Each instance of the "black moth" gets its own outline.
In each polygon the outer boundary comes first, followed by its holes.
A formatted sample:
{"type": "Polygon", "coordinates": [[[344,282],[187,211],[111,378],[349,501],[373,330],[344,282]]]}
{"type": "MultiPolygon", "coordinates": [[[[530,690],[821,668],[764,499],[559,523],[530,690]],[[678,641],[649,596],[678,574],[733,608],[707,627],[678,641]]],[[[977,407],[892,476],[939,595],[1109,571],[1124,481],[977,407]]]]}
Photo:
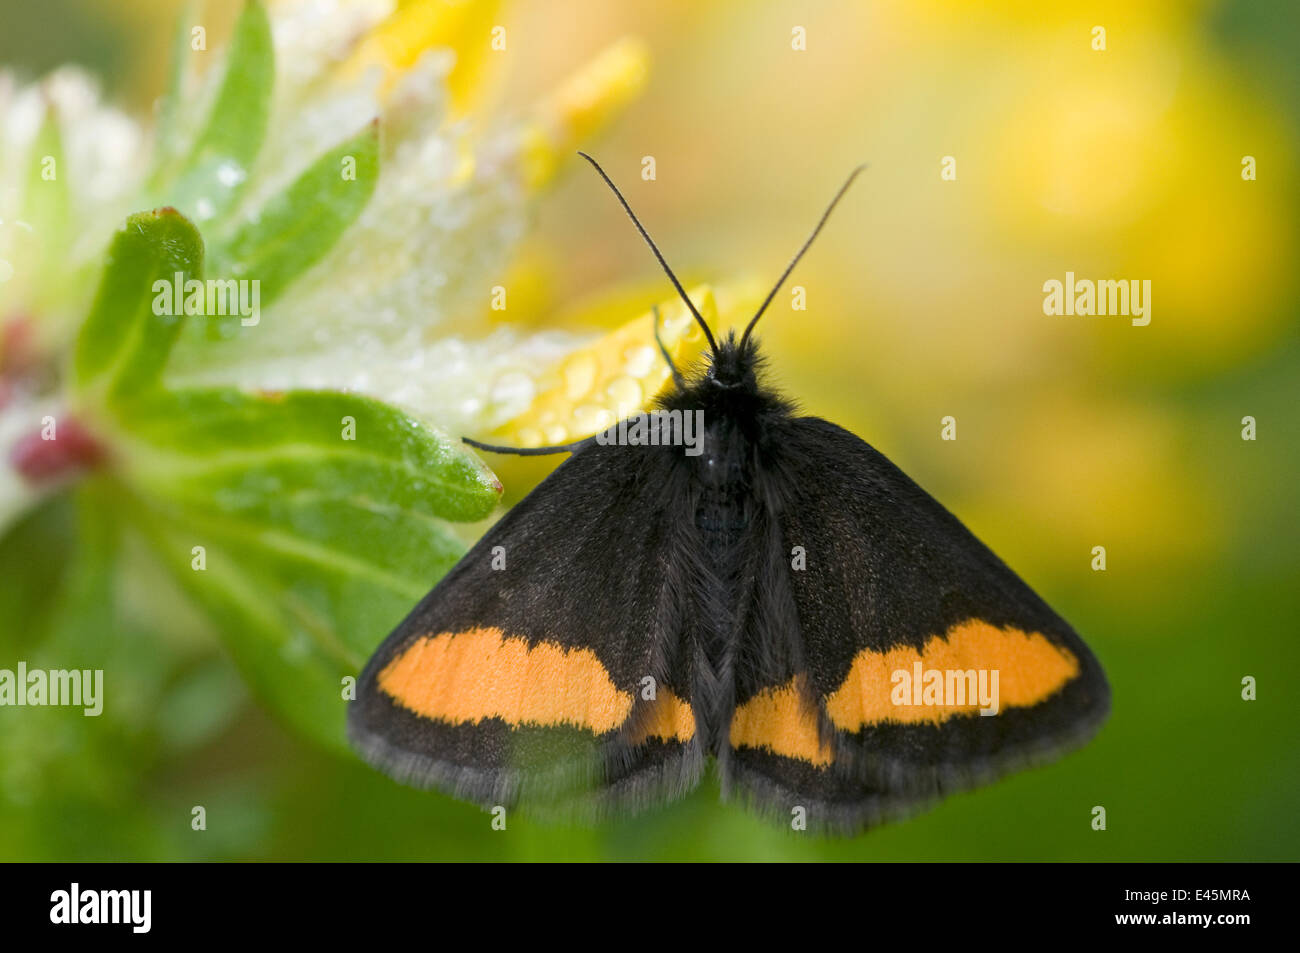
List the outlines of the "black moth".
{"type": "Polygon", "coordinates": [[[724,797],[738,797],[783,823],[841,833],[861,830],[1087,741],[1108,712],[1109,690],[1099,663],[1074,631],[951,514],[876,450],[830,421],[797,415],[789,402],[763,385],[754,326],[854,178],[850,176],[742,335],[716,340],[613,182],[584,154],[616,195],[703,329],[712,353],[699,371],[675,379],[647,426],[660,428],[661,445],[610,445],[609,438],[527,451],[469,443],[496,452],[573,454],[496,524],[381,645],[362,674],[348,720],[350,740],[367,761],[404,783],[439,789],[491,808],[522,803],[592,817],[619,815],[687,793],[714,762],[724,797]],[[703,451],[694,457],[672,444],[675,413],[703,412],[703,451]]]}

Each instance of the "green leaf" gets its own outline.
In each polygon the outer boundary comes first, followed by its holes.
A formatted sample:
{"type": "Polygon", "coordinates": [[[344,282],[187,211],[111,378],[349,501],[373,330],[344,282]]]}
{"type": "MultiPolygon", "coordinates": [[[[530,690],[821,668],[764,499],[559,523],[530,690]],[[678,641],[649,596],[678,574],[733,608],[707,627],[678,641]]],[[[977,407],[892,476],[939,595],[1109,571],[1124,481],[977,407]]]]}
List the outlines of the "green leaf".
{"type": "Polygon", "coordinates": [[[186,0],[175,22],[172,46],[172,54],[167,87],[158,104],[156,130],[156,153],[154,159],[154,183],[172,161],[177,158],[181,150],[181,114],[184,103],[185,81],[188,59],[191,52],[191,39],[197,13],[197,0],[186,0]]]}
{"type": "MultiPolygon", "coordinates": [[[[63,145],[58,118],[50,106],[30,152],[30,166],[24,191],[22,219],[32,227],[33,239],[31,260],[41,271],[35,285],[38,291],[51,298],[64,292],[63,284],[55,278],[65,265],[69,213],[69,200],[67,182],[69,171],[65,166],[63,145]]],[[[41,311],[48,301],[37,301],[37,312],[41,311]]]]}
{"type": "Polygon", "coordinates": [[[223,81],[204,128],[199,134],[179,179],[166,193],[169,201],[185,210],[200,224],[213,219],[231,206],[249,175],[263,143],[270,113],[275,69],[272,33],[265,10],[259,0],[249,0],[236,25],[223,81]]]}
{"type": "Polygon", "coordinates": [[[237,673],[227,659],[205,658],[190,670],[180,675],[160,700],[155,723],[161,741],[174,752],[209,742],[226,729],[249,696],[237,673]]]}
{"type": "Polygon", "coordinates": [[[264,205],[261,210],[228,239],[214,243],[211,250],[212,272],[259,281],[261,307],[277,297],[294,279],[323,257],[360,213],[373,193],[379,170],[379,134],[376,120],[354,137],[316,160],[295,182],[264,205]]]}
{"type": "Polygon", "coordinates": [[[97,399],[109,404],[155,387],[184,318],[172,308],[155,306],[154,282],[163,281],[171,289],[178,273],[182,283],[201,274],[204,242],[193,225],[173,208],[164,208],[131,216],[110,243],[105,269],[92,308],[78,335],[73,358],[73,391],[82,404],[97,399]]]}
{"type": "Polygon", "coordinates": [[[224,504],[294,491],[338,489],[450,520],[473,521],[488,516],[498,501],[501,486],[482,463],[447,438],[429,430],[396,409],[366,397],[329,391],[294,391],[254,394],[223,388],[172,391],[152,398],[130,422],[128,471],[136,481],[164,480],[159,492],[225,493],[224,504]]]}
{"type": "Polygon", "coordinates": [[[160,376],[183,319],[172,315],[176,272],[183,282],[202,268],[202,242],[193,226],[172,208],[133,216],[114,239],[96,302],[80,334],[74,356],[77,407],[108,448],[117,498],[106,508],[126,515],[151,542],[163,564],[216,623],[232,656],[258,694],[303,731],[331,747],[343,745],[343,677],[355,675],[378,642],[461,556],[464,547],[443,521],[474,521],[488,517],[500,498],[501,485],[486,467],[464,448],[384,403],[345,393],[304,391],[247,393],[233,388],[168,390],[160,376]],[[102,400],[112,413],[96,414],[102,400]]]}
{"type": "MultiPolygon", "coordinates": [[[[46,633],[57,606],[76,545],[75,513],[64,497],[57,495],[26,514],[0,537],[0,576],[5,582],[0,588],[0,650],[10,659],[19,658],[46,633]]],[[[0,667],[13,667],[0,662],[0,667]]]]}
{"type": "Polygon", "coordinates": [[[380,402],[348,394],[313,392],[249,395],[228,388],[163,393],[132,409],[128,424],[115,443],[131,498],[127,505],[177,579],[218,622],[224,641],[255,690],[300,729],[330,746],[343,745],[343,676],[355,676],[374,647],[461,556],[464,548],[442,520],[477,520],[489,515],[499,498],[500,485],[486,468],[455,444],[380,402]],[[196,547],[202,547],[202,568],[195,569],[196,547]]]}
{"type": "Polygon", "coordinates": [[[57,104],[45,100],[39,104],[41,122],[32,141],[16,157],[4,156],[0,161],[10,164],[17,180],[3,183],[6,191],[13,191],[21,203],[0,211],[0,237],[6,262],[0,263],[0,312],[5,320],[10,317],[9,295],[22,304],[23,316],[39,326],[53,326],[65,312],[69,296],[78,286],[74,265],[69,263],[69,170],[66,165],[57,104]],[[15,277],[12,285],[5,279],[15,277]]]}

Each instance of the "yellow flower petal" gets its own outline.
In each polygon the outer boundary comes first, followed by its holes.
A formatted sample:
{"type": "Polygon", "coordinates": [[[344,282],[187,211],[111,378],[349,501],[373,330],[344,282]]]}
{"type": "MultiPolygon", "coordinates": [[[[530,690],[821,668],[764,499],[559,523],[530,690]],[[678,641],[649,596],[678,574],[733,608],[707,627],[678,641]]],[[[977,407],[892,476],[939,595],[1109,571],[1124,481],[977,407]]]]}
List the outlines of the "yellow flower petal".
{"type": "Polygon", "coordinates": [[[345,66],[344,72],[351,75],[377,65],[384,69],[383,90],[388,91],[399,74],[413,65],[424,51],[433,48],[446,48],[455,51],[456,63],[447,80],[454,111],[461,111],[473,97],[487,54],[491,52],[492,30],[497,25],[501,4],[498,0],[435,0],[431,2],[415,2],[407,0],[387,20],[368,35],[345,66]]]}
{"type": "MultiPolygon", "coordinates": [[[[669,381],[672,375],[654,340],[652,313],[647,312],[582,348],[570,353],[548,376],[527,410],[497,430],[492,439],[527,447],[567,443],[593,435],[647,406],[669,381]]],[[[698,360],[707,346],[703,333],[682,302],[674,299],[660,304],[662,340],[677,367],[684,370],[698,360]]],[[[717,310],[711,289],[703,285],[690,293],[709,326],[717,325],[717,310]]]]}
{"type": "Polygon", "coordinates": [[[567,158],[578,144],[590,138],[639,94],[645,83],[648,71],[649,52],[642,42],[633,38],[624,38],[606,49],[538,104],[523,133],[521,150],[527,181],[536,188],[551,178],[560,159],[567,158]]]}

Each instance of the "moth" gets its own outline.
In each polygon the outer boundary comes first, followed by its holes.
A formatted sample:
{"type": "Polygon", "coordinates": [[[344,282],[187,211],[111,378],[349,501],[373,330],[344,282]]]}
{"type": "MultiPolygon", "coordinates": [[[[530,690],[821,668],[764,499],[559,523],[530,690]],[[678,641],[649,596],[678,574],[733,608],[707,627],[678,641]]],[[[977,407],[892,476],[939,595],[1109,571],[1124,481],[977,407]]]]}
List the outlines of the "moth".
{"type": "Polygon", "coordinates": [[[571,454],[553,473],[503,516],[379,647],[361,675],[348,718],[349,739],[365,760],[401,782],[444,791],[490,808],[521,805],[590,818],[618,816],[685,795],[713,765],[724,795],[784,823],[843,834],[861,831],[1087,741],[1109,712],[1109,688],[1098,661],[1072,628],[950,513],[873,447],[827,420],[798,415],[792,403],[765,385],[755,326],[858,173],[849,176],[742,334],[716,339],[621,193],[593,158],[583,154],[610,187],[703,331],[710,350],[700,367],[681,371],[655,334],[674,382],[636,423],[643,440],[617,439],[619,427],[573,444],[524,450],[465,440],[485,452],[571,454]],[[693,418],[703,425],[697,453],[682,452],[680,422],[693,418]]]}

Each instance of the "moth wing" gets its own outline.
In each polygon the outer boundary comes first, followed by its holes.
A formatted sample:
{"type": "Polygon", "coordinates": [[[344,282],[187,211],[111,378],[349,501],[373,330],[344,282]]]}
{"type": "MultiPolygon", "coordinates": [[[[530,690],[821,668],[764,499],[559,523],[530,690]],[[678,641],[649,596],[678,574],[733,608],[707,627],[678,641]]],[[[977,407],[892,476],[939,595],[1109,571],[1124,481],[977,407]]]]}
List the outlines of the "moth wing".
{"type": "Polygon", "coordinates": [[[635,807],[686,791],[696,783],[703,763],[695,742],[693,713],[667,671],[677,615],[663,609],[671,600],[673,480],[678,463],[667,448],[602,446],[592,443],[577,451],[488,531],[378,648],[362,673],[348,719],[349,739],[366,761],[403,783],[436,788],[489,807],[531,801],[536,807],[580,814],[602,813],[618,805],[635,807]]]}
{"type": "Polygon", "coordinates": [[[1109,710],[1109,688],[1097,659],[1070,626],[946,509],[882,455],[851,433],[820,418],[797,418],[773,425],[760,488],[767,504],[763,604],[755,609],[746,644],[750,656],[731,727],[733,781],[753,800],[784,815],[803,804],[814,824],[858,830],[1081,744],[1095,733],[1109,710]]]}

